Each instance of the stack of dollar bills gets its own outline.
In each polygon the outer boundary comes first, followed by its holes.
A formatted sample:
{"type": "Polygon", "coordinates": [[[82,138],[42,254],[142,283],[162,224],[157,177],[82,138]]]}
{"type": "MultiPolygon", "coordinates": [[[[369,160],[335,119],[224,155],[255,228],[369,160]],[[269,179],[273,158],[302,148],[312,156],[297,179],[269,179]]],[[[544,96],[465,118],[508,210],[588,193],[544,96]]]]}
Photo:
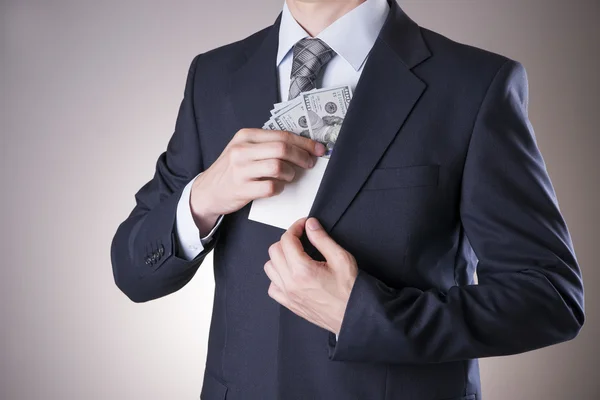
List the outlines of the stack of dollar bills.
{"type": "Polygon", "coordinates": [[[301,93],[292,100],[275,104],[271,112],[271,118],[264,124],[263,129],[288,131],[317,141],[326,146],[327,152],[323,157],[329,158],[331,154],[349,105],[352,95],[351,89],[348,85],[338,87],[315,89],[301,93]]]}

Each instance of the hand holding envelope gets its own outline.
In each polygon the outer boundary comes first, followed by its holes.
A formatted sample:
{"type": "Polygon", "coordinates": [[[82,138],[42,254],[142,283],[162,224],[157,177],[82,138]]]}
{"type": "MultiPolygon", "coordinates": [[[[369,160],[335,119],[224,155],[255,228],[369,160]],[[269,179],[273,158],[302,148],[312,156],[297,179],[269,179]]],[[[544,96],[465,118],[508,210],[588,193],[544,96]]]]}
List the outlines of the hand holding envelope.
{"type": "Polygon", "coordinates": [[[277,195],[283,190],[285,183],[293,180],[296,173],[314,167],[315,160],[326,153],[326,148],[321,143],[281,130],[276,131],[247,128],[237,132],[214,163],[209,168],[194,179],[190,197],[190,205],[194,221],[202,234],[210,231],[220,216],[237,211],[253,200],[277,195]]]}

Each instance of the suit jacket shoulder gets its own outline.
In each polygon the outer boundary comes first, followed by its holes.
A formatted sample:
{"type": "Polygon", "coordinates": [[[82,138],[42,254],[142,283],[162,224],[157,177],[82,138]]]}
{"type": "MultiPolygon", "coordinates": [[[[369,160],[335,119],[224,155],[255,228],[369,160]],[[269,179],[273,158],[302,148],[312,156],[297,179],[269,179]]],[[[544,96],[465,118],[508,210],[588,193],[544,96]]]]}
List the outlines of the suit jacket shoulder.
{"type": "Polygon", "coordinates": [[[205,76],[213,80],[215,76],[227,76],[239,68],[252,52],[252,49],[256,48],[262,41],[272,26],[268,26],[240,40],[220,46],[197,55],[197,70],[201,76],[205,76]]]}
{"type": "Polygon", "coordinates": [[[448,37],[424,27],[420,27],[422,35],[433,54],[443,58],[447,61],[454,61],[460,63],[464,63],[465,66],[470,64],[482,67],[488,66],[497,67],[503,64],[511,58],[498,53],[468,44],[458,42],[448,37]]]}
{"type": "Polygon", "coordinates": [[[438,68],[441,66],[452,79],[467,86],[479,83],[485,86],[489,83],[504,64],[510,61],[519,64],[519,62],[504,55],[467,44],[457,42],[441,34],[420,26],[423,38],[432,52],[433,57],[429,60],[430,64],[438,68]]]}

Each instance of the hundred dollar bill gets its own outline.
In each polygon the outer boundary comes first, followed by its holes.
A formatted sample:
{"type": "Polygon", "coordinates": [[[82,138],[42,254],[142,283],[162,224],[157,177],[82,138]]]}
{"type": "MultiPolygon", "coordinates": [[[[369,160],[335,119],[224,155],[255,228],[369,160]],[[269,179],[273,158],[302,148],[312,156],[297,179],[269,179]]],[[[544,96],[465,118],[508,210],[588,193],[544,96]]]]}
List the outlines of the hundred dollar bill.
{"type": "Polygon", "coordinates": [[[269,130],[280,130],[279,126],[276,123],[273,119],[269,119],[263,126],[262,129],[269,130]]]}
{"type": "Polygon", "coordinates": [[[301,94],[303,101],[304,110],[310,136],[314,140],[320,142],[326,146],[328,152],[323,156],[328,158],[331,154],[336,141],[348,108],[352,96],[352,92],[350,86],[340,86],[342,87],[327,88],[315,90],[301,94]]]}
{"type": "Polygon", "coordinates": [[[288,131],[304,137],[310,138],[304,106],[300,98],[298,101],[293,101],[292,104],[282,111],[272,116],[271,120],[273,120],[280,130],[288,131]]]}
{"type": "MultiPolygon", "coordinates": [[[[295,98],[287,101],[276,103],[274,105],[270,112],[272,116],[279,113],[293,105],[298,101],[302,101],[302,96],[300,95],[295,98]]],[[[318,89],[311,89],[311,90],[303,92],[300,94],[305,94],[313,92],[318,89]]]]}
{"type": "Polygon", "coordinates": [[[302,99],[295,98],[295,99],[288,101],[275,104],[273,109],[270,112],[272,116],[279,114],[284,111],[298,103],[302,101],[302,99]]]}
{"type": "Polygon", "coordinates": [[[277,114],[279,113],[290,106],[290,102],[281,102],[283,103],[278,103],[274,105],[274,108],[270,110],[270,112],[272,116],[277,114]]]}

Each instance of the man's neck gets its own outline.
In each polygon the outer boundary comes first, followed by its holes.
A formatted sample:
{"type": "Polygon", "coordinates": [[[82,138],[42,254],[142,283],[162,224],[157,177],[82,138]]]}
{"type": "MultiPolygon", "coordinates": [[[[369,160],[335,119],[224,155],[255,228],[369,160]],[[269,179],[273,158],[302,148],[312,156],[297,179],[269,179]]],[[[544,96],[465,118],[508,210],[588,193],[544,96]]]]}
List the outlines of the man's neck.
{"type": "Polygon", "coordinates": [[[367,0],[286,0],[289,9],[295,20],[313,37],[317,36],[321,31],[348,12],[367,0]]]}

